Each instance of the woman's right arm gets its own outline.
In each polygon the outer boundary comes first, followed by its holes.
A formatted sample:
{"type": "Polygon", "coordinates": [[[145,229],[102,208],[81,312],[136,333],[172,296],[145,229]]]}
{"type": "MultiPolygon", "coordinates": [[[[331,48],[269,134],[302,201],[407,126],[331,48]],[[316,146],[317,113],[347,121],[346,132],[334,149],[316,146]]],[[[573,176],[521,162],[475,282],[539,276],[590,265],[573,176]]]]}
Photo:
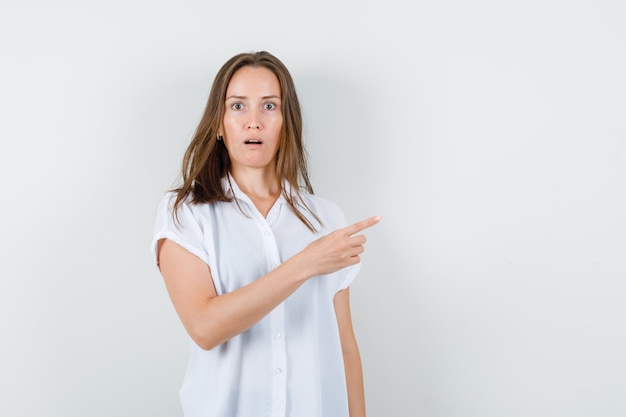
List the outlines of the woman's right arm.
{"type": "Polygon", "coordinates": [[[158,243],[157,254],[160,270],[175,308],[186,330],[198,346],[207,350],[211,349],[250,328],[268,314],[311,277],[334,272],[359,262],[365,240],[363,235],[354,235],[378,222],[380,217],[372,217],[342,229],[337,230],[311,243],[302,251],[292,257],[273,270],[248,285],[231,292],[217,296],[210,269],[206,263],[169,239],[161,239],[158,243]]]}

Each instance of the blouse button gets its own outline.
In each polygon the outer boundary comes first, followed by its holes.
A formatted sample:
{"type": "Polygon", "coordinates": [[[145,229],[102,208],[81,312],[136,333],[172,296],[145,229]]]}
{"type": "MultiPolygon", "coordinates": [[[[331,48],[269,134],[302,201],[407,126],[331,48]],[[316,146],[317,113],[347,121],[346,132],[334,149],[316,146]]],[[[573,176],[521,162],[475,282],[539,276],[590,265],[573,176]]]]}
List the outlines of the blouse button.
{"type": "Polygon", "coordinates": [[[274,337],[275,340],[279,340],[281,338],[281,334],[280,333],[276,333],[274,336],[274,337]]]}
{"type": "Polygon", "coordinates": [[[275,373],[277,374],[281,374],[283,370],[280,368],[276,368],[275,373]]]}
{"type": "Polygon", "coordinates": [[[266,231],[265,230],[264,235],[268,237],[271,236],[271,232],[270,231],[266,231]]]}

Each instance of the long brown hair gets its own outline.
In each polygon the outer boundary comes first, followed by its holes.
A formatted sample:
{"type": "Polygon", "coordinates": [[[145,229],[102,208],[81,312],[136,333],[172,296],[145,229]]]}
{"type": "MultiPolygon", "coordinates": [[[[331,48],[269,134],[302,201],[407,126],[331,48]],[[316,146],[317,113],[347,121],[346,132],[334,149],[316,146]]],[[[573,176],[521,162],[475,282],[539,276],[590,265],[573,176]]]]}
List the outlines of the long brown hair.
{"type": "Polygon", "coordinates": [[[284,198],[299,219],[313,232],[317,229],[298,207],[304,207],[321,226],[321,221],[311,210],[302,199],[299,191],[302,183],[306,191],[313,195],[313,191],[308,174],[308,166],[302,138],[302,115],[294,83],[288,70],[280,60],[266,51],[240,53],[228,60],[218,72],[214,80],[204,113],[183,158],[182,169],[182,185],[173,190],[177,195],[173,210],[175,214],[183,201],[190,196],[193,204],[215,202],[219,201],[228,202],[233,200],[222,186],[222,178],[227,175],[230,169],[230,159],[226,148],[222,140],[216,140],[223,120],[226,91],[232,76],[244,66],[263,67],[275,73],[280,85],[283,121],[278,151],[276,157],[276,171],[284,198]],[[291,187],[282,187],[282,181],[287,181],[291,187]]]}

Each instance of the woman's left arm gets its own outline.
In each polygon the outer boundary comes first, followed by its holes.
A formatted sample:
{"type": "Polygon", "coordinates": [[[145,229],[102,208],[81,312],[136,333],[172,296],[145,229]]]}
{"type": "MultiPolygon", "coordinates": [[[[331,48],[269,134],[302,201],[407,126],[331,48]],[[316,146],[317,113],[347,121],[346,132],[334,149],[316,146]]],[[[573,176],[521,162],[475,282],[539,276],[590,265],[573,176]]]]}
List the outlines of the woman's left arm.
{"type": "Polygon", "coordinates": [[[341,343],[344,362],[350,417],[366,417],[365,407],[364,389],[361,360],[357,342],[354,334],[350,310],[349,295],[349,288],[337,293],[334,297],[334,307],[337,319],[341,343]]]}

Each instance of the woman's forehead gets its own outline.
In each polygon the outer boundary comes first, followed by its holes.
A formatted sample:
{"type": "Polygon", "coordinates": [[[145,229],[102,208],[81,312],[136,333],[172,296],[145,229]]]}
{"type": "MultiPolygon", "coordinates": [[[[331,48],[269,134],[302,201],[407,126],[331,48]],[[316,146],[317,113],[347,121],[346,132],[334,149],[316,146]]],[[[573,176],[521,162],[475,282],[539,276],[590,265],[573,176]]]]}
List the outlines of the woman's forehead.
{"type": "Polygon", "coordinates": [[[280,97],[280,85],[277,76],[270,70],[264,67],[245,66],[236,71],[231,78],[227,88],[226,95],[227,98],[231,96],[246,98],[257,97],[280,97]]]}

